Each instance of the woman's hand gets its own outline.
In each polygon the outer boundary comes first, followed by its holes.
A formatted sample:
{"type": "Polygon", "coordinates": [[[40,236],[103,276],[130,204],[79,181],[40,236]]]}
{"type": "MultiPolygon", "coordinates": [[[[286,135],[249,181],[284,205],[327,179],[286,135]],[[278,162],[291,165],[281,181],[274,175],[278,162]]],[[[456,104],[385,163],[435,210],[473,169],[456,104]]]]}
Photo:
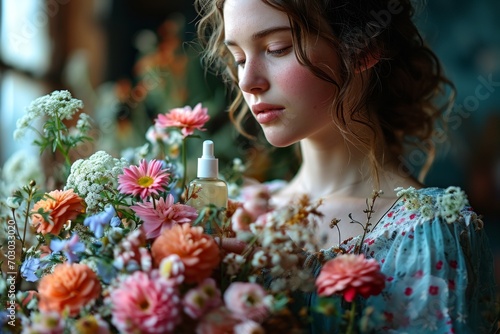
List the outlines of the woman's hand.
{"type": "Polygon", "coordinates": [[[222,238],[222,241],[219,237],[215,237],[214,239],[219,246],[227,252],[230,252],[238,254],[242,254],[247,248],[248,244],[245,242],[237,238],[231,237],[226,237],[222,238]]]}

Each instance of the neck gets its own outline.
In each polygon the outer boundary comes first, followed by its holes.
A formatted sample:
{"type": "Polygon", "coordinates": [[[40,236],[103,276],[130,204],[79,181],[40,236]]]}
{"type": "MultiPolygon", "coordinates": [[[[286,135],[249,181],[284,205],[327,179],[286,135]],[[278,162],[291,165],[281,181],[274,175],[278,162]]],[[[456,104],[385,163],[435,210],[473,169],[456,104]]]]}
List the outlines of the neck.
{"type": "Polygon", "coordinates": [[[314,197],[322,197],[333,194],[353,195],[353,190],[357,189],[363,184],[370,183],[371,175],[371,168],[366,160],[357,149],[350,150],[340,137],[341,142],[337,142],[333,145],[323,145],[308,139],[300,142],[301,153],[303,161],[301,167],[294,180],[297,184],[298,188],[314,197]]]}
{"type": "Polygon", "coordinates": [[[408,176],[398,169],[396,163],[385,163],[382,153],[376,158],[381,167],[377,174],[368,156],[353,144],[346,141],[340,134],[327,140],[316,141],[310,138],[301,141],[300,146],[303,160],[300,170],[292,181],[300,192],[308,194],[314,199],[333,196],[369,198],[374,190],[382,190],[388,197],[392,195],[395,188],[409,182],[408,176]],[[379,184],[375,178],[376,174],[379,178],[379,184]]]}

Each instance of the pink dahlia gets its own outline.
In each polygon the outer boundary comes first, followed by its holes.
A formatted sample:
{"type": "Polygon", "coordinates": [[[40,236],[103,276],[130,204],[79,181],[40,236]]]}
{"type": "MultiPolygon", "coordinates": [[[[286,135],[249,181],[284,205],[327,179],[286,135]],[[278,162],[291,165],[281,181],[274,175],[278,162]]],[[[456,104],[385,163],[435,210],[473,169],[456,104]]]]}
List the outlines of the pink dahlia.
{"type": "Polygon", "coordinates": [[[184,312],[192,318],[195,319],[201,318],[208,311],[217,307],[222,304],[221,293],[219,289],[217,288],[216,283],[212,278],[207,278],[196,287],[189,290],[184,296],[182,301],[184,312]]]}
{"type": "Polygon", "coordinates": [[[131,208],[143,222],[142,228],[144,229],[147,239],[153,239],[158,237],[164,229],[171,229],[173,225],[178,224],[191,223],[198,215],[197,210],[190,206],[181,204],[174,204],[174,198],[170,193],[165,200],[161,198],[154,204],[150,202],[139,203],[135,205],[131,206],[131,208]]]}
{"type": "Polygon", "coordinates": [[[247,320],[239,324],[234,327],[234,333],[237,334],[265,334],[265,331],[263,327],[258,323],[254,321],[250,320],[247,320]]]}
{"type": "Polygon", "coordinates": [[[196,327],[196,334],[211,334],[230,333],[234,333],[235,327],[244,321],[224,307],[220,307],[211,311],[203,317],[196,327]]]}
{"type": "Polygon", "coordinates": [[[180,312],[180,300],[178,292],[174,284],[164,279],[158,277],[154,280],[147,274],[141,271],[137,271],[130,276],[121,281],[117,288],[111,291],[108,300],[112,306],[112,322],[121,333],[162,333],[173,332],[181,317],[180,312]]]}
{"type": "Polygon", "coordinates": [[[266,318],[269,313],[269,309],[265,301],[267,295],[263,287],[255,283],[239,282],[231,283],[224,294],[224,299],[227,309],[232,312],[237,316],[241,318],[261,322],[266,318]]]}
{"type": "Polygon", "coordinates": [[[242,207],[238,207],[234,213],[231,217],[231,226],[233,231],[237,232],[246,231],[250,231],[250,226],[254,221],[253,216],[246,210],[242,207]]]}
{"type": "Polygon", "coordinates": [[[316,285],[319,296],[329,296],[335,294],[343,294],[345,300],[349,302],[353,301],[358,294],[366,298],[372,295],[377,295],[382,291],[385,286],[385,276],[381,273],[379,263],[373,259],[367,259],[362,255],[347,254],[341,255],[329,261],[324,264],[319,275],[316,280],[316,285]]]}
{"type": "Polygon", "coordinates": [[[140,163],[139,167],[135,166],[131,166],[128,168],[124,168],[123,172],[118,178],[118,190],[124,194],[139,195],[143,200],[149,196],[154,194],[158,196],[158,192],[161,191],[168,186],[169,174],[166,170],[162,168],[162,162],[154,159],[149,162],[143,159],[140,163]]]}
{"type": "Polygon", "coordinates": [[[269,201],[271,197],[269,188],[265,185],[261,184],[253,184],[243,188],[242,192],[243,202],[243,207],[251,216],[254,221],[260,216],[270,211],[270,206],[269,201]]]}
{"type": "Polygon", "coordinates": [[[207,113],[207,108],[202,107],[201,103],[198,103],[193,110],[188,106],[181,108],[176,108],[171,110],[165,114],[159,114],[155,122],[155,126],[159,128],[176,127],[180,128],[184,138],[194,133],[194,130],[204,131],[203,127],[210,118],[207,113]]]}

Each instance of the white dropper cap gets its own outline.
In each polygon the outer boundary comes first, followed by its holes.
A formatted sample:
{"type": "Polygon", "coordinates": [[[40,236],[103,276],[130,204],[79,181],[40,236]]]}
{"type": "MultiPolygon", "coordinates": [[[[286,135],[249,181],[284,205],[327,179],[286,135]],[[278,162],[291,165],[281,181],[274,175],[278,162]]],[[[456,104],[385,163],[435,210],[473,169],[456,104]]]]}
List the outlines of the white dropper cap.
{"type": "Polygon", "coordinates": [[[214,155],[214,143],[210,140],[205,140],[203,143],[203,150],[202,157],[198,158],[198,162],[197,177],[206,178],[218,178],[218,159],[214,155]]]}

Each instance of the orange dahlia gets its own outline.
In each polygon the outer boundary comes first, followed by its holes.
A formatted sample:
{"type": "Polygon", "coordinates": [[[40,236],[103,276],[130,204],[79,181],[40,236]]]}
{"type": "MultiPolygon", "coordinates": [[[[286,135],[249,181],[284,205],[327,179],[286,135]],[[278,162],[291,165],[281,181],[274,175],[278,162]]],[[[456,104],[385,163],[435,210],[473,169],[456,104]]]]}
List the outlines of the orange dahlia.
{"type": "Polygon", "coordinates": [[[43,277],[39,284],[38,293],[40,310],[48,312],[53,311],[61,313],[68,309],[70,316],[76,316],[82,307],[99,297],[101,290],[100,282],[95,272],[90,269],[86,264],[75,264],[64,263],[56,266],[52,274],[43,277]]]}
{"type": "Polygon", "coordinates": [[[185,267],[185,281],[189,283],[200,282],[209,277],[214,269],[220,262],[220,255],[218,246],[211,236],[203,233],[203,228],[190,226],[190,224],[184,224],[180,225],[175,225],[170,229],[165,229],[159,237],[154,242],[151,250],[154,263],[157,268],[161,261],[169,255],[176,254],[179,256],[185,267]]]}
{"type": "Polygon", "coordinates": [[[37,233],[58,235],[66,222],[69,220],[75,219],[79,214],[85,211],[85,201],[75,193],[72,188],[64,191],[56,190],[46,194],[44,198],[35,203],[33,210],[31,225],[37,228],[37,233]],[[40,209],[49,214],[49,220],[47,221],[39,212],[40,209]]]}

